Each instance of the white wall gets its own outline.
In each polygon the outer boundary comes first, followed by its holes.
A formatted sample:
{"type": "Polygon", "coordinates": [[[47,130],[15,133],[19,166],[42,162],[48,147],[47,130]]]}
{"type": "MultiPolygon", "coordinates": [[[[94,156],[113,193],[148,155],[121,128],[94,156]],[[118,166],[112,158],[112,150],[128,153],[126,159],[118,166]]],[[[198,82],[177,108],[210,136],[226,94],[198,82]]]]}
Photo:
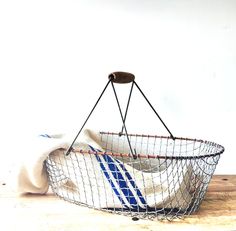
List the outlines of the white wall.
{"type": "MultiPolygon", "coordinates": [[[[117,70],[130,71],[136,75],[136,80],[175,135],[179,136],[208,139],[224,145],[226,150],[215,173],[235,174],[236,144],[234,137],[236,129],[235,123],[236,109],[235,99],[236,73],[236,2],[227,0],[197,1],[119,0],[108,0],[54,1],[50,0],[32,1],[8,1],[0,1],[0,125],[1,151],[2,160],[0,166],[2,171],[8,169],[10,160],[16,155],[20,155],[22,150],[18,150],[16,140],[22,140],[26,137],[43,132],[54,131],[78,130],[107,81],[107,74],[117,70]]],[[[132,100],[131,110],[127,123],[129,130],[143,133],[144,130],[154,134],[167,134],[136,91],[132,100]]],[[[104,130],[119,130],[120,122],[117,109],[115,109],[113,96],[109,90],[95,112],[88,126],[104,130]]],[[[118,86],[126,90],[126,86],[118,86]]]]}

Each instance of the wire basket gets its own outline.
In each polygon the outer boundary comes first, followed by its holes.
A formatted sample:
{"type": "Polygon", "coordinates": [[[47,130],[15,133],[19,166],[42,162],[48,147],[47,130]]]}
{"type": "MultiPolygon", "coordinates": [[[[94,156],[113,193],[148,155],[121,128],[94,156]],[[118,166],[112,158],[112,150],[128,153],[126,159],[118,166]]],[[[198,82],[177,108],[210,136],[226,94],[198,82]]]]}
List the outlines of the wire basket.
{"type": "Polygon", "coordinates": [[[170,136],[159,136],[128,134],[125,123],[130,99],[129,97],[125,114],[124,116],[120,110],[122,122],[122,129],[120,133],[100,132],[99,137],[101,146],[100,150],[90,145],[82,149],[73,147],[76,140],[104,92],[109,83],[112,84],[119,108],[120,107],[113,83],[118,81],[123,83],[132,82],[131,93],[134,83],[134,78],[130,73],[117,72],[109,76],[109,81],[97,102],[77,135],[68,150],[59,149],[50,154],[45,162],[49,180],[52,189],[55,194],[67,201],[84,206],[113,213],[129,215],[136,219],[142,218],[151,219],[166,219],[170,220],[188,215],[194,212],[199,208],[200,204],[203,199],[214,171],[221,155],[224,151],[224,147],[218,144],[211,142],[197,139],[181,138],[174,137],[150,103],[144,95],[145,98],[159,118],[170,134],[170,136]]]}

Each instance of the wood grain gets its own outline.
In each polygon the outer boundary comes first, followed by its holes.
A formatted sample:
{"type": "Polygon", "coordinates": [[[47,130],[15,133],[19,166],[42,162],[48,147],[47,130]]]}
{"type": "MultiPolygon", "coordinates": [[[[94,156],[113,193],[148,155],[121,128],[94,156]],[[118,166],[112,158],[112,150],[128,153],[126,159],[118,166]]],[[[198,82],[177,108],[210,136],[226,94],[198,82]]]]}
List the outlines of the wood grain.
{"type": "Polygon", "coordinates": [[[206,196],[201,205],[200,210],[196,213],[184,219],[179,220],[175,220],[171,222],[163,221],[165,222],[144,220],[133,221],[130,217],[126,217],[121,215],[115,215],[71,204],[60,199],[51,194],[45,196],[41,195],[26,195],[19,197],[9,189],[8,185],[5,181],[0,182],[0,197],[1,219],[0,224],[1,230],[7,231],[18,230],[54,231],[75,230],[96,230],[100,231],[113,230],[137,230],[151,231],[186,230],[227,230],[231,231],[236,230],[236,175],[219,175],[213,177],[208,189],[206,196]]]}

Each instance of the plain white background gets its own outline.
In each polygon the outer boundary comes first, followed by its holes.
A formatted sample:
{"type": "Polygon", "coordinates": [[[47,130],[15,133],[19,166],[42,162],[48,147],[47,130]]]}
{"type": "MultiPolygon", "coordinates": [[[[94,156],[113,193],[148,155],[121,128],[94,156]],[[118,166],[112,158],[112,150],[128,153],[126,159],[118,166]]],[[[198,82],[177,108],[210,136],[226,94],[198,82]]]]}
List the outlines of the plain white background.
{"type": "MultiPolygon", "coordinates": [[[[108,74],[113,71],[128,71],[136,74],[136,80],[175,136],[207,139],[222,144],[226,149],[216,170],[217,174],[235,174],[236,146],[235,138],[236,98],[235,88],[236,84],[236,2],[228,0],[202,1],[115,0],[45,1],[17,1],[9,0],[0,2],[0,132],[1,152],[0,173],[3,174],[11,168],[11,162],[23,152],[22,143],[25,149],[30,148],[28,137],[43,133],[69,131],[76,134],[106,83],[108,74]]],[[[127,128],[131,132],[168,135],[156,118],[135,89],[127,121],[127,128]]],[[[121,124],[118,112],[110,87],[89,122],[88,127],[100,130],[119,131],[121,124]]],[[[124,104],[128,91],[129,85],[116,85],[124,104]]]]}

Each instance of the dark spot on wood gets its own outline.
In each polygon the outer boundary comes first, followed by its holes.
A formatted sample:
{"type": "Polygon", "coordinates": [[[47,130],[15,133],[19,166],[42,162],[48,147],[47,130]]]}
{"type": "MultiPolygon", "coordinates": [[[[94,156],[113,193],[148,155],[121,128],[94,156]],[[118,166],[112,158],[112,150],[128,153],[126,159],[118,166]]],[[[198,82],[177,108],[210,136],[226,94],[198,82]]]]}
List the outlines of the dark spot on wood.
{"type": "Polygon", "coordinates": [[[133,217],[132,220],[134,221],[138,221],[140,219],[137,217],[133,217]]]}
{"type": "Polygon", "coordinates": [[[224,181],[228,181],[228,179],[226,178],[221,179],[224,181]]]}

